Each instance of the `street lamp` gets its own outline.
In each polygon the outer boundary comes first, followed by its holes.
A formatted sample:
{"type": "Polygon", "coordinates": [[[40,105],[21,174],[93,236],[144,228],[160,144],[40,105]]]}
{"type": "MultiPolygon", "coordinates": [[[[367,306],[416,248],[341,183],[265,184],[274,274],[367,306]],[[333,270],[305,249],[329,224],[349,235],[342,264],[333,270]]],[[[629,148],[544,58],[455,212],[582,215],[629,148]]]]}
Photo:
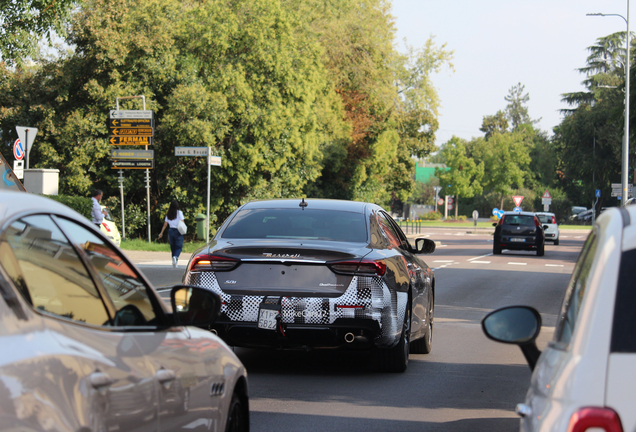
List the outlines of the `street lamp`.
{"type": "Polygon", "coordinates": [[[587,14],[587,16],[617,16],[621,18],[625,21],[627,26],[626,41],[625,81],[625,121],[623,142],[622,151],[622,162],[621,185],[622,189],[621,196],[621,205],[624,205],[628,198],[628,169],[629,141],[629,113],[630,81],[630,42],[629,19],[629,0],[627,0],[627,18],[619,14],[611,14],[595,13],[587,14]]]}

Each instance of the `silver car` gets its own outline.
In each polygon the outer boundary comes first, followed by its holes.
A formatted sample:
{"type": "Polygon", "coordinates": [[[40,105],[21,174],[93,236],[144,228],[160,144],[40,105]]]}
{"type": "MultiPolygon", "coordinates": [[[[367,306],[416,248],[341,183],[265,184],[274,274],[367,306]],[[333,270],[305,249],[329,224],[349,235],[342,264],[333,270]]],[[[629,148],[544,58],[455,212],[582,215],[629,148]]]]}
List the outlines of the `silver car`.
{"type": "Polygon", "coordinates": [[[545,241],[552,241],[555,245],[559,245],[559,228],[557,223],[556,218],[554,213],[544,212],[537,212],[536,215],[541,223],[544,227],[545,241]]]}
{"type": "Polygon", "coordinates": [[[0,430],[105,432],[111,430],[141,431],[186,430],[249,431],[247,375],[244,366],[223,341],[210,332],[193,326],[210,326],[221,308],[220,298],[215,294],[197,287],[178,285],[171,289],[169,307],[143,275],[92,223],[64,205],[32,194],[0,191],[0,408],[0,430]]]}

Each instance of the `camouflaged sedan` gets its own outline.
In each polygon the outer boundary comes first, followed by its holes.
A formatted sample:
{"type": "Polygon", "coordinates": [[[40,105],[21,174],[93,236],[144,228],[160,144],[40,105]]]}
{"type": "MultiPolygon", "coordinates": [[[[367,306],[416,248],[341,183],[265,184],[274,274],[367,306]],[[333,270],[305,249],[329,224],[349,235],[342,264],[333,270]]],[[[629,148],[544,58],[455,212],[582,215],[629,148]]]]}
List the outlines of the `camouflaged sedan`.
{"type": "Polygon", "coordinates": [[[191,256],[184,278],[184,283],[205,287],[222,297],[221,317],[209,328],[230,345],[257,348],[332,348],[371,349],[376,352],[380,368],[385,371],[402,372],[407,369],[409,353],[429,353],[432,346],[435,284],[433,271],[416,255],[435,251],[435,242],[418,237],[413,248],[400,228],[381,207],[370,203],[312,199],[253,201],[239,208],[225,221],[209,244],[191,256]]]}

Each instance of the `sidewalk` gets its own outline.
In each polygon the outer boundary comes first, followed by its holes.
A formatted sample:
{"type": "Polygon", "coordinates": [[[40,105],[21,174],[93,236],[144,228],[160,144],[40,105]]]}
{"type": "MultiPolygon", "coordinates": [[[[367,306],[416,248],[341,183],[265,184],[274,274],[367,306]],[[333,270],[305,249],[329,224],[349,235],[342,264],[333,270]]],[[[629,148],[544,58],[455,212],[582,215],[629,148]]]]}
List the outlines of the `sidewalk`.
{"type": "MultiPolygon", "coordinates": [[[[169,252],[138,251],[134,250],[126,250],[122,249],[125,255],[136,265],[142,266],[147,265],[172,267],[172,260],[169,252]]],[[[178,262],[178,267],[185,267],[189,260],[191,254],[186,254],[182,253],[178,262]]]]}

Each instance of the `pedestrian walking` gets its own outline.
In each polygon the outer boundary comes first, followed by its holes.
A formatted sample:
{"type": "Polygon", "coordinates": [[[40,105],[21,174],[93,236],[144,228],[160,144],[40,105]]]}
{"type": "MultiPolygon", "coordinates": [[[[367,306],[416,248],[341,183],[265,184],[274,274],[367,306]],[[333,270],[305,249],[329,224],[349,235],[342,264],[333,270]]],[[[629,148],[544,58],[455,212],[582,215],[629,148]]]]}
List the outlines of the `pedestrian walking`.
{"type": "Polygon", "coordinates": [[[100,202],[103,196],[103,192],[99,189],[95,189],[92,193],[92,201],[91,218],[92,222],[96,225],[99,230],[100,228],[106,211],[101,208],[100,202]]]}
{"type": "Polygon", "coordinates": [[[173,200],[170,205],[164,221],[164,224],[158,238],[161,239],[166,228],[168,227],[168,241],[170,245],[172,257],[172,264],[175,269],[177,267],[178,259],[182,250],[184,235],[179,231],[178,227],[180,222],[185,220],[182,212],[179,208],[178,200],[173,200]]]}

